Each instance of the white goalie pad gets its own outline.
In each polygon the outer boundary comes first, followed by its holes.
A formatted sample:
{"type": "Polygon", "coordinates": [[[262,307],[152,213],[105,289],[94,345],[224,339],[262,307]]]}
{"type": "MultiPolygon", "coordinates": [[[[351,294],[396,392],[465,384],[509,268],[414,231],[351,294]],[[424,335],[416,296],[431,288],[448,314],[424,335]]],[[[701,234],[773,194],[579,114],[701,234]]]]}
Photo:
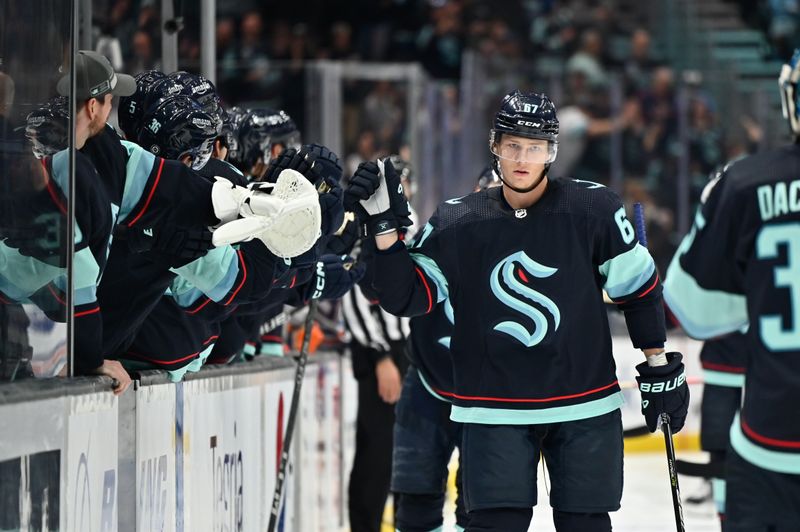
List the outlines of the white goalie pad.
{"type": "Polygon", "coordinates": [[[237,198],[237,213],[243,217],[229,222],[216,229],[213,234],[213,244],[217,246],[259,238],[271,252],[280,258],[292,258],[302,254],[311,249],[321,235],[321,213],[318,194],[313,185],[301,174],[295,170],[285,169],[280,174],[275,184],[261,183],[255,189],[242,189],[246,192],[237,198]],[[272,188],[271,193],[264,192],[272,188]]]}

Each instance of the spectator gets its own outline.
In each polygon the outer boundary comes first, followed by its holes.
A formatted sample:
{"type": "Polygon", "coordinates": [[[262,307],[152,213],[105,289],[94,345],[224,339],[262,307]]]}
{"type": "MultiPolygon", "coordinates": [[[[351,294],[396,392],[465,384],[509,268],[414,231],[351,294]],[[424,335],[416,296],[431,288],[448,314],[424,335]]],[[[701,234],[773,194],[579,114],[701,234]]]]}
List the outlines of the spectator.
{"type": "Polygon", "coordinates": [[[566,70],[568,74],[582,73],[590,85],[597,86],[606,86],[608,83],[608,76],[602,63],[604,44],[600,32],[593,30],[586,30],[581,37],[581,48],[567,61],[566,70]]]}
{"type": "Polygon", "coordinates": [[[136,74],[143,71],[152,70],[160,70],[161,66],[160,62],[156,57],[156,53],[154,46],[153,39],[149,33],[143,29],[139,29],[133,34],[132,52],[132,56],[128,63],[127,71],[136,74]]]}
{"type": "Polygon", "coordinates": [[[440,7],[434,8],[431,14],[431,22],[420,33],[418,44],[422,64],[432,77],[444,79],[459,79],[461,71],[461,58],[464,46],[464,36],[462,31],[461,10],[460,4],[450,1],[440,7]]]}
{"type": "Polygon", "coordinates": [[[653,69],[657,66],[657,62],[651,57],[651,38],[649,32],[643,28],[639,28],[633,32],[630,38],[630,51],[628,57],[624,60],[623,67],[625,90],[627,96],[632,96],[647,89],[653,69]]]}

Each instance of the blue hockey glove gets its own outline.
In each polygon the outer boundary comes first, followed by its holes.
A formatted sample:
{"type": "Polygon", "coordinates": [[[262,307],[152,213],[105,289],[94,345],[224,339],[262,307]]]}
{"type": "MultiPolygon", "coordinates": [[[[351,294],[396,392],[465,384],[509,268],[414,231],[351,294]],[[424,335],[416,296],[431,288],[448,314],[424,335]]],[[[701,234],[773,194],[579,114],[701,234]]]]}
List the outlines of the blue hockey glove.
{"type": "Polygon", "coordinates": [[[638,364],[636,368],[640,376],[636,377],[642,397],[641,410],[646,419],[646,423],[650,431],[654,432],[658,429],[660,415],[665,412],[670,418],[670,427],[675,434],[683,427],[687,414],[689,402],[689,392],[681,353],[675,352],[665,353],[668,361],[667,365],[651,367],[645,362],[638,364]]]}
{"type": "Polygon", "coordinates": [[[324,255],[317,264],[316,274],[311,283],[311,299],[336,299],[341,297],[362,278],[366,270],[366,264],[356,264],[354,259],[350,256],[324,255]]]}

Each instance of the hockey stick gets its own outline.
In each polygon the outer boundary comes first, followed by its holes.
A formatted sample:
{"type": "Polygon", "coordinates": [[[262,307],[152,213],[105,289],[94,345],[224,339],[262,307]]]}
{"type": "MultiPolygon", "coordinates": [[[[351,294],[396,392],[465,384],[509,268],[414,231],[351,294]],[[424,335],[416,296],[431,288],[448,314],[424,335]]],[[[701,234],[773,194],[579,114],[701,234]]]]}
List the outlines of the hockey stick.
{"type": "Polygon", "coordinates": [[[309,310],[305,320],[303,341],[297,360],[297,364],[293,394],[282,448],[280,465],[279,466],[268,528],[268,532],[274,532],[276,527],[280,511],[292,438],[299,408],[300,396],[308,355],[311,332],[319,301],[318,299],[312,299],[309,305],[309,310]]]}
{"type": "MultiPolygon", "coordinates": [[[[673,506],[675,518],[676,528],[677,532],[685,532],[685,528],[683,516],[678,477],[675,465],[676,461],[669,414],[663,412],[660,416],[660,425],[664,436],[673,506]]],[[[642,204],[638,202],[634,204],[634,216],[639,243],[646,248],[647,246],[646,230],[642,204]]]]}

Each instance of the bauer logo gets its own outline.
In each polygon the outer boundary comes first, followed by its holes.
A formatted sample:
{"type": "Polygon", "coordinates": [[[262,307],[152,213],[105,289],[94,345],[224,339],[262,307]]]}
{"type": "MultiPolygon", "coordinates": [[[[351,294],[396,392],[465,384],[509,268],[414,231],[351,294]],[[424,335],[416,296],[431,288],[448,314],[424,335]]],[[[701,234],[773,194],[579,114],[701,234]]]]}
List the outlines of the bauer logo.
{"type": "Polygon", "coordinates": [[[541,264],[532,259],[523,251],[519,251],[501,260],[492,270],[490,284],[492,291],[499,301],[533,322],[534,327],[533,332],[529,332],[528,327],[517,321],[503,321],[493,326],[494,330],[512,337],[527,347],[533,347],[543,340],[549,329],[548,318],[540,308],[546,310],[552,318],[555,331],[559,327],[561,318],[558,306],[549,298],[529,286],[529,276],[540,279],[550,277],[559,270],[541,264]]]}
{"type": "Polygon", "coordinates": [[[672,391],[684,384],[686,379],[685,373],[681,373],[678,377],[665,382],[658,382],[654,383],[644,382],[640,383],[640,391],[650,393],[659,393],[672,391]]]}

